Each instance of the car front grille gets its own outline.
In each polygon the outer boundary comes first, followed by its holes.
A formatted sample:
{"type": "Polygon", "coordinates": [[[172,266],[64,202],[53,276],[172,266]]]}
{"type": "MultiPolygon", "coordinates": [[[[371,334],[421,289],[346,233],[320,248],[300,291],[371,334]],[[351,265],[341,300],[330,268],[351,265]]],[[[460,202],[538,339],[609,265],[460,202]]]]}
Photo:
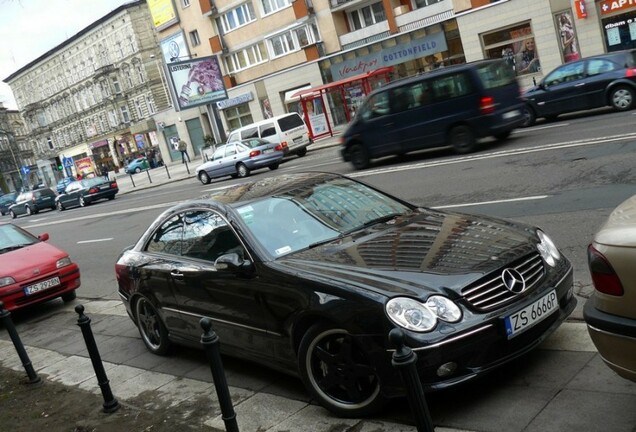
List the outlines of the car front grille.
{"type": "Polygon", "coordinates": [[[535,287],[545,274],[543,261],[537,252],[514,262],[505,268],[514,268],[522,275],[525,281],[526,287],[523,293],[516,294],[508,290],[504,285],[501,273],[502,269],[473,285],[467,287],[462,290],[462,295],[471,306],[480,311],[490,311],[503,306],[511,302],[520,295],[522,295],[535,287]]]}

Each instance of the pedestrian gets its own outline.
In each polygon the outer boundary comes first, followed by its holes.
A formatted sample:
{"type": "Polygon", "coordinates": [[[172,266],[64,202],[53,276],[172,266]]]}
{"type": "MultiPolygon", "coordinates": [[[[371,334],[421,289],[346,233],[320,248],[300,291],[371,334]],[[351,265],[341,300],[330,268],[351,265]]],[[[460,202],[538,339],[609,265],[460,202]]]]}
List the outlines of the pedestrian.
{"type": "Polygon", "coordinates": [[[81,172],[78,172],[76,178],[76,180],[82,180],[83,176],[82,176],[81,172]]]}
{"type": "Polygon", "coordinates": [[[187,144],[183,139],[179,139],[178,144],[178,149],[181,153],[182,157],[182,163],[185,163],[186,157],[189,163],[190,162],[190,158],[187,152],[187,144]]]}
{"type": "Polygon", "coordinates": [[[102,164],[100,170],[101,175],[104,177],[109,178],[109,171],[105,164],[102,164]]]}

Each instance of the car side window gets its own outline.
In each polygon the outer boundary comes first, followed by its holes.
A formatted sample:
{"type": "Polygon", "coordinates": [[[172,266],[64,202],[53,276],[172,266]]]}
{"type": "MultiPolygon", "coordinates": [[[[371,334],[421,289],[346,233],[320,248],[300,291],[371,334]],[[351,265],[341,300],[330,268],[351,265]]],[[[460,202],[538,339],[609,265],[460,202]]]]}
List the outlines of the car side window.
{"type": "Polygon", "coordinates": [[[548,87],[555,85],[573,81],[584,78],[584,62],[577,62],[575,63],[569,63],[562,66],[555,70],[547,76],[543,84],[548,87]]]}
{"type": "Polygon", "coordinates": [[[364,105],[361,111],[360,115],[364,120],[368,120],[372,118],[377,118],[389,114],[390,107],[389,104],[389,91],[383,91],[370,97],[364,105]]]}
{"type": "Polygon", "coordinates": [[[470,94],[472,91],[472,87],[467,73],[463,72],[439,77],[432,80],[430,85],[431,85],[434,96],[435,102],[442,102],[446,100],[463,96],[470,94]]]}
{"type": "Polygon", "coordinates": [[[227,141],[229,142],[238,140],[239,138],[239,133],[237,130],[236,132],[232,132],[228,137],[227,141]]]}
{"type": "Polygon", "coordinates": [[[206,210],[188,211],[184,216],[184,230],[182,255],[193,258],[214,262],[221,256],[231,253],[237,253],[241,259],[245,257],[245,251],[240,241],[234,232],[222,217],[215,212],[206,210]]]}
{"type": "Polygon", "coordinates": [[[587,70],[587,76],[593,76],[612,71],[618,68],[618,65],[612,62],[605,59],[592,59],[588,61],[587,70]]]}
{"type": "Polygon", "coordinates": [[[273,123],[267,123],[269,124],[261,125],[260,128],[261,138],[276,135],[276,131],[275,126],[273,123]]]}
{"type": "Polygon", "coordinates": [[[152,236],[146,247],[147,252],[164,253],[172,255],[181,255],[183,234],[184,229],[183,224],[183,216],[180,214],[169,219],[158,228],[152,236]]]}
{"type": "Polygon", "coordinates": [[[215,152],[213,156],[213,159],[216,160],[223,158],[225,154],[225,147],[227,146],[220,146],[215,152]]]}
{"type": "Polygon", "coordinates": [[[234,144],[230,144],[225,146],[225,157],[231,156],[237,153],[236,148],[234,144]]]}

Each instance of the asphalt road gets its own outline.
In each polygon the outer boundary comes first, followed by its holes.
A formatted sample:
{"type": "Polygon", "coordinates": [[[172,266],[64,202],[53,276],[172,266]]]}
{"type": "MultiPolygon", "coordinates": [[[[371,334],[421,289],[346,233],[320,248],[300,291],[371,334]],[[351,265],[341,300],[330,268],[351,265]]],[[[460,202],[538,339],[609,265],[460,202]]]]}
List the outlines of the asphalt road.
{"type": "MultiPolygon", "coordinates": [[[[268,176],[294,171],[319,170],[349,174],[403,198],[421,205],[508,218],[540,226],[553,237],[559,246],[574,263],[576,285],[584,288],[590,285],[586,264],[586,248],[600,224],[616,205],[636,192],[636,111],[618,113],[604,111],[595,116],[571,116],[560,121],[515,131],[510,139],[504,142],[485,140],[478,152],[460,157],[447,150],[411,154],[401,158],[387,158],[376,161],[372,167],[363,171],[354,171],[350,165],[341,160],[337,147],[311,151],[303,158],[288,158],[276,172],[264,171],[256,172],[252,176],[268,176]]],[[[34,216],[18,218],[14,222],[36,233],[49,232],[52,243],[67,250],[80,265],[82,273],[82,286],[78,292],[81,298],[117,299],[114,264],[120,251],[137,240],[143,231],[162,210],[179,201],[200,196],[211,189],[227,186],[242,180],[219,179],[206,186],[192,179],[167,184],[157,188],[119,195],[115,201],[104,201],[86,208],[72,209],[64,212],[46,211],[34,216]]]]}

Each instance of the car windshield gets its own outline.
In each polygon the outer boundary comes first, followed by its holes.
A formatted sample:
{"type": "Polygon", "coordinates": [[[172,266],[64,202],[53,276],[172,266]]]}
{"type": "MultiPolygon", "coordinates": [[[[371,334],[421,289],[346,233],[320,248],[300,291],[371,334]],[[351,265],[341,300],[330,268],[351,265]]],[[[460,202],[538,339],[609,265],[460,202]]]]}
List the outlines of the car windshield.
{"type": "Polygon", "coordinates": [[[0,225],[0,254],[12,251],[35,243],[39,241],[38,239],[27,232],[11,224],[7,224],[5,225],[0,225]]]}
{"type": "Polygon", "coordinates": [[[410,212],[410,208],[396,200],[359,183],[346,179],[335,179],[309,188],[301,187],[286,194],[265,198],[237,208],[238,213],[254,236],[271,255],[278,257],[300,250],[317,246],[377,223],[384,222],[396,216],[410,212]]]}

